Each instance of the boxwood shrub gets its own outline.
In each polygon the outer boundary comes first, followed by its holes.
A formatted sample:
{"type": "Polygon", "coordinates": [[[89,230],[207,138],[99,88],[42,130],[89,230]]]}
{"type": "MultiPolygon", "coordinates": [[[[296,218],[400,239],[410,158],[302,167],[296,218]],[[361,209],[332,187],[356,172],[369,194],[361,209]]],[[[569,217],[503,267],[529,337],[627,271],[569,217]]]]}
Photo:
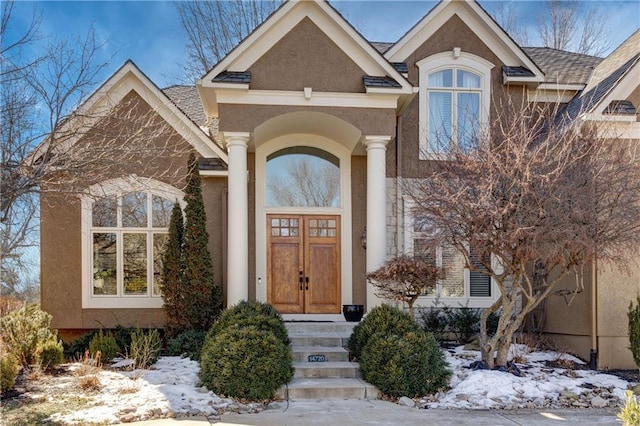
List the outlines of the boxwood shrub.
{"type": "Polygon", "coordinates": [[[49,369],[54,368],[60,364],[64,361],[64,354],[62,342],[56,338],[52,338],[38,347],[37,351],[38,357],[38,361],[41,367],[46,370],[49,369]]]}
{"type": "Polygon", "coordinates": [[[201,355],[201,365],[200,378],[202,383],[209,389],[216,393],[235,398],[243,398],[251,400],[262,400],[272,398],[279,387],[289,382],[293,377],[294,371],[291,352],[290,348],[270,331],[252,325],[241,327],[229,327],[217,333],[209,333],[201,355]]]}
{"type": "Polygon", "coordinates": [[[389,305],[381,305],[373,308],[365,317],[362,321],[355,326],[348,342],[348,348],[353,357],[359,360],[361,357],[363,349],[368,342],[374,335],[387,336],[397,334],[402,335],[409,332],[416,332],[421,329],[409,314],[389,305]]]}
{"type": "Polygon", "coordinates": [[[360,367],[363,379],[377,387],[384,394],[393,397],[400,397],[405,396],[414,397],[432,393],[446,386],[451,373],[448,369],[444,356],[432,334],[419,330],[401,334],[393,334],[388,336],[374,335],[363,348],[360,360],[360,367]]]}

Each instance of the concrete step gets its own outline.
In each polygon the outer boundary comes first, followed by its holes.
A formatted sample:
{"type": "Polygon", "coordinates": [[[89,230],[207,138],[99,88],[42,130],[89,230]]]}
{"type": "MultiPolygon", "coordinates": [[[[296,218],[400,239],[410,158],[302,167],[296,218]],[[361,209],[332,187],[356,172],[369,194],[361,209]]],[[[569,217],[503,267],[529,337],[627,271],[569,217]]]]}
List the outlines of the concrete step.
{"type": "Polygon", "coordinates": [[[328,399],[332,398],[347,399],[378,399],[378,390],[373,386],[359,379],[353,378],[295,378],[287,385],[282,387],[278,392],[278,397],[282,399],[328,399]]]}
{"type": "Polygon", "coordinates": [[[292,347],[310,347],[308,346],[317,347],[345,347],[348,341],[350,334],[332,332],[310,333],[297,333],[289,333],[289,337],[292,347]]]}
{"type": "Polygon", "coordinates": [[[357,322],[312,322],[290,321],[284,323],[289,333],[330,333],[328,332],[339,333],[342,335],[350,335],[357,322]]]}
{"type": "Polygon", "coordinates": [[[294,377],[301,378],[360,378],[359,363],[345,362],[294,362],[295,373],[294,377]]]}
{"type": "Polygon", "coordinates": [[[310,355],[324,355],[327,362],[345,362],[349,361],[347,349],[340,347],[328,347],[306,346],[301,347],[299,346],[292,346],[292,354],[294,362],[307,362],[310,355]]]}

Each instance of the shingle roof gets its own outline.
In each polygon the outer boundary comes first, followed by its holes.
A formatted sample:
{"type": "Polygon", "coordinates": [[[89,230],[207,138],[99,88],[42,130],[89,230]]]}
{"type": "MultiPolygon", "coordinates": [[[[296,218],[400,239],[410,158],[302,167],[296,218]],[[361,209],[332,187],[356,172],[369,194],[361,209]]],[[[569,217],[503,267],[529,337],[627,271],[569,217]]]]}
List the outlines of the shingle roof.
{"type": "Polygon", "coordinates": [[[604,114],[625,115],[636,115],[637,113],[636,108],[631,101],[625,100],[614,100],[609,104],[603,112],[604,114]]]}
{"type": "Polygon", "coordinates": [[[598,64],[598,65],[594,70],[592,77],[585,89],[587,91],[592,89],[617,70],[640,52],[640,28],[619,46],[608,56],[598,64]]]}
{"type": "Polygon", "coordinates": [[[388,49],[394,45],[394,43],[390,42],[370,42],[371,45],[382,54],[384,54],[388,49]]]}
{"type": "Polygon", "coordinates": [[[520,66],[502,66],[502,70],[504,74],[510,77],[535,77],[535,74],[527,68],[520,66]]]}
{"type": "Polygon", "coordinates": [[[160,90],[185,114],[186,116],[198,126],[204,126],[206,123],[206,118],[202,104],[199,95],[195,86],[174,85],[160,90]]]}
{"type": "Polygon", "coordinates": [[[251,81],[251,71],[235,72],[228,71],[224,71],[213,78],[212,82],[238,83],[243,84],[249,84],[251,81]]]}
{"type": "Polygon", "coordinates": [[[396,70],[397,71],[402,74],[407,74],[408,72],[408,67],[407,63],[403,62],[392,62],[391,64],[396,70]]]}
{"type": "Polygon", "coordinates": [[[571,84],[586,84],[595,68],[603,59],[598,57],[586,55],[563,51],[546,47],[522,47],[523,51],[536,63],[545,74],[545,80],[550,83],[571,84]]]}
{"type": "Polygon", "coordinates": [[[396,88],[400,88],[402,87],[400,83],[390,77],[386,76],[382,77],[364,75],[363,79],[365,87],[373,87],[396,88]]]}
{"type": "Polygon", "coordinates": [[[199,170],[204,171],[225,171],[228,169],[224,161],[219,158],[201,158],[198,160],[199,170]]]}

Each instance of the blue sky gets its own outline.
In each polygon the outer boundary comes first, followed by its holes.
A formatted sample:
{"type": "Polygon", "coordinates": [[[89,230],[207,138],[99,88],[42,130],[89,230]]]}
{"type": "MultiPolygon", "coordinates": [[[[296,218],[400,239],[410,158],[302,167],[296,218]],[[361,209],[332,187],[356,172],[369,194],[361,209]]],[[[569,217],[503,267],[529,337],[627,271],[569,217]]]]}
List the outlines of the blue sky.
{"type": "MultiPolygon", "coordinates": [[[[92,22],[99,40],[105,43],[102,50],[103,60],[111,58],[109,72],[113,72],[128,59],[132,59],[155,83],[162,87],[181,81],[182,76],[180,64],[185,59],[184,48],[186,42],[173,1],[42,1],[38,2],[20,1],[14,13],[14,30],[26,25],[35,6],[42,11],[41,34],[48,37],[66,37],[86,34],[92,22]]],[[[364,36],[373,41],[396,41],[437,3],[433,1],[333,1],[338,9],[364,36]]],[[[616,47],[640,26],[640,0],[614,1],[600,1],[607,14],[607,24],[610,30],[611,47],[616,47]]],[[[543,3],[538,1],[518,1],[518,9],[532,28],[535,24],[535,18],[543,3]]],[[[491,11],[497,2],[481,0],[482,6],[491,11]]]]}

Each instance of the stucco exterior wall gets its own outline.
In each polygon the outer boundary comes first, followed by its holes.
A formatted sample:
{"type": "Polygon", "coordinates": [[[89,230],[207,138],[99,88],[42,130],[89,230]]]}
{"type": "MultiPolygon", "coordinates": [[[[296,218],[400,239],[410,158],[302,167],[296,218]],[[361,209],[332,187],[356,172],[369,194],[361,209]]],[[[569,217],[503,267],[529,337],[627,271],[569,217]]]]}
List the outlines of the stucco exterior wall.
{"type": "MultiPolygon", "coordinates": [[[[41,197],[41,304],[43,309],[53,315],[52,327],[59,329],[88,329],[117,326],[162,327],[164,323],[163,309],[82,309],[82,256],[81,205],[79,195],[59,192],[61,188],[44,185],[41,197]]],[[[180,189],[184,189],[188,156],[191,146],[172,129],[166,127],[149,142],[161,152],[166,143],[175,147],[174,156],[160,156],[149,150],[142,150],[128,162],[119,164],[114,168],[96,173],[91,169],[80,171],[76,178],[86,187],[105,180],[136,174],[141,177],[152,177],[180,189]]],[[[222,225],[220,212],[222,192],[227,183],[222,179],[204,179],[203,192],[209,221],[210,245],[218,283],[222,280],[222,250],[220,232],[222,225]]],[[[143,117],[145,121],[162,120],[145,102],[136,102],[133,111],[124,111],[124,121],[117,107],[92,130],[94,135],[112,135],[117,132],[113,129],[125,130],[129,127],[136,127],[136,119],[143,117]]],[[[100,138],[86,136],[77,144],[91,144],[100,143],[100,138]]],[[[132,92],[123,99],[122,106],[139,96],[132,92]]],[[[135,144],[135,140],[126,139],[122,143],[135,144]]]]}
{"type": "Polygon", "coordinates": [[[285,106],[219,104],[220,128],[227,132],[252,132],[256,127],[270,119],[283,114],[301,111],[308,111],[325,113],[339,118],[351,124],[362,131],[363,135],[395,135],[395,109],[330,107],[307,107],[285,106]]]}
{"type": "Polygon", "coordinates": [[[361,243],[361,237],[366,224],[366,204],[367,182],[366,172],[367,166],[367,160],[366,156],[351,156],[351,184],[352,206],[352,290],[353,304],[359,304],[366,305],[366,252],[361,243]]]}
{"type": "Polygon", "coordinates": [[[348,56],[320,29],[308,18],[305,18],[267,52],[250,67],[252,77],[250,88],[256,90],[270,90],[301,91],[306,87],[311,87],[314,91],[323,92],[333,92],[364,93],[363,77],[365,72],[348,56]]]}
{"type": "MultiPolygon", "coordinates": [[[[635,106],[636,110],[636,111],[640,110],[640,85],[638,85],[626,100],[630,101],[635,106]]],[[[640,114],[636,114],[636,121],[640,123],[640,114]]]]}

